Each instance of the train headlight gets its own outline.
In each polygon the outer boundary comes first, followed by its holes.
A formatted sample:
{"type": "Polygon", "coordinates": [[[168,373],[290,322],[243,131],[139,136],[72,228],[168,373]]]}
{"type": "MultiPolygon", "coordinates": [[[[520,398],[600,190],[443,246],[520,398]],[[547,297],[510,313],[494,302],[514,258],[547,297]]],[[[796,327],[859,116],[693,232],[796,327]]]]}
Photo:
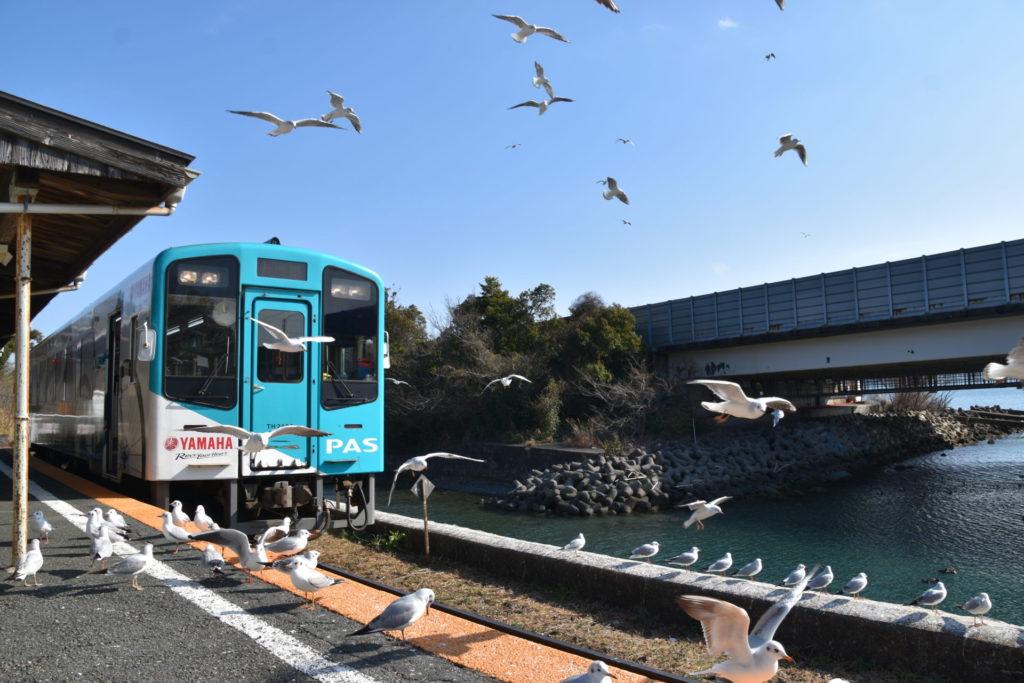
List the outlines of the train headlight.
{"type": "Polygon", "coordinates": [[[197,271],[191,270],[180,270],[178,274],[178,279],[179,283],[187,285],[195,285],[198,281],[198,275],[197,271]]]}
{"type": "Polygon", "coordinates": [[[200,279],[200,284],[208,286],[214,286],[220,283],[220,274],[216,272],[202,272],[200,279]]]}
{"type": "Polygon", "coordinates": [[[332,278],[331,281],[330,291],[333,298],[366,301],[370,300],[371,294],[370,286],[366,283],[360,281],[344,278],[332,278]]]}

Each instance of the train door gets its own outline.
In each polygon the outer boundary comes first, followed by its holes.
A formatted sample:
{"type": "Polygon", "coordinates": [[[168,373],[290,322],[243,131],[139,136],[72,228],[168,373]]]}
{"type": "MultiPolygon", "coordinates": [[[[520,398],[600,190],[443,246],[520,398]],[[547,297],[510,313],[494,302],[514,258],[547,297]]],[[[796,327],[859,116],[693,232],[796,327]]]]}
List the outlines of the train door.
{"type": "Polygon", "coordinates": [[[121,313],[117,312],[109,317],[107,360],[107,388],[104,407],[104,423],[105,445],[102,469],[104,476],[115,478],[119,476],[119,461],[120,455],[119,440],[121,373],[121,313]]]}
{"type": "MultiPolygon", "coordinates": [[[[288,424],[309,426],[312,414],[312,400],[317,378],[313,376],[318,350],[313,344],[304,352],[283,351],[266,346],[279,341],[265,325],[271,326],[292,338],[311,335],[316,307],[316,296],[312,295],[249,289],[246,293],[246,309],[250,319],[246,321],[248,360],[245,380],[248,384],[248,429],[263,432],[288,424]]],[[[308,468],[311,464],[311,454],[315,446],[313,440],[292,436],[275,438],[271,448],[242,462],[242,472],[254,474],[308,468]]]]}

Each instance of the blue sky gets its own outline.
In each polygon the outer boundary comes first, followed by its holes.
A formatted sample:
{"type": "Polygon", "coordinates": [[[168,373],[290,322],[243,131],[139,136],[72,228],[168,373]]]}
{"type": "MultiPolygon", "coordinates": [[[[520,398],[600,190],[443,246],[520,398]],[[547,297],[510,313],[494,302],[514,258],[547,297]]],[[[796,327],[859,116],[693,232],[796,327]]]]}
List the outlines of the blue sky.
{"type": "Polygon", "coordinates": [[[146,219],[93,267],[83,291],[57,297],[34,323],[49,332],[165,246],[279,237],[286,243],[323,250],[365,264],[401,290],[402,299],[439,313],[447,297],[462,298],[487,274],[497,275],[515,292],[545,281],[557,288],[561,311],[583,291],[594,290],[610,301],[633,305],[1020,237],[1024,205],[1024,59],[1019,52],[1024,3],[1008,0],[970,3],[936,0],[790,1],[784,14],[769,0],[621,0],[618,16],[589,0],[377,1],[298,4],[255,2],[99,3],[18,3],[4,9],[6,63],[0,89],[196,155],[201,173],[175,217],[146,219]],[[265,123],[226,114],[225,109],[259,109],[298,119],[327,112],[326,88],[341,91],[363,119],[364,132],[305,129],[277,139],[266,136],[265,123]],[[539,94],[530,84],[534,59],[541,61],[559,94],[576,99],[543,115],[506,107],[539,94]],[[492,13],[515,14],[562,31],[571,45],[536,36],[519,46],[492,13]],[[775,138],[790,131],[808,144],[809,168],[790,155],[774,160],[775,138]],[[602,200],[596,180],[613,174],[633,200],[629,207],[602,200]],[[635,139],[635,148],[614,143],[619,136],[635,139]]]}

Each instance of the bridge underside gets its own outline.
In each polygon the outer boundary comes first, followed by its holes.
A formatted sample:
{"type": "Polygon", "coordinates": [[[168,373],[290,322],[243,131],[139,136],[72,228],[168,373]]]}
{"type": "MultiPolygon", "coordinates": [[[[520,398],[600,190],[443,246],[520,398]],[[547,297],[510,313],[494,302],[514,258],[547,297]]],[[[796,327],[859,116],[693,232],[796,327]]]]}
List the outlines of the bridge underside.
{"type": "Polygon", "coordinates": [[[656,367],[662,374],[681,379],[716,377],[738,381],[753,395],[783,395],[805,405],[821,404],[830,397],[920,391],[939,391],[990,387],[996,384],[983,378],[981,370],[990,361],[1004,362],[1007,351],[1015,345],[1024,333],[1024,315],[1006,315],[1000,317],[964,320],[955,322],[746,345],[693,347],[660,352],[655,355],[656,367]]]}

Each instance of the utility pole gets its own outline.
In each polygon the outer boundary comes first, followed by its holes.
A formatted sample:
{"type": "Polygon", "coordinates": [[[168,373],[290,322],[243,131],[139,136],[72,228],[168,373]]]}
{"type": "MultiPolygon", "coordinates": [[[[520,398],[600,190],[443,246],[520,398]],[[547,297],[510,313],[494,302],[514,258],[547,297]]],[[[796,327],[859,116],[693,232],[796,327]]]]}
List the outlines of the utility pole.
{"type": "MultiPolygon", "coordinates": [[[[15,431],[12,452],[13,466],[12,519],[12,565],[16,566],[25,553],[27,544],[29,428],[29,393],[31,294],[32,215],[27,213],[16,215],[15,337],[15,431]]],[[[27,205],[35,199],[38,191],[38,180],[30,171],[27,175],[19,172],[10,189],[10,198],[27,205]]]]}

